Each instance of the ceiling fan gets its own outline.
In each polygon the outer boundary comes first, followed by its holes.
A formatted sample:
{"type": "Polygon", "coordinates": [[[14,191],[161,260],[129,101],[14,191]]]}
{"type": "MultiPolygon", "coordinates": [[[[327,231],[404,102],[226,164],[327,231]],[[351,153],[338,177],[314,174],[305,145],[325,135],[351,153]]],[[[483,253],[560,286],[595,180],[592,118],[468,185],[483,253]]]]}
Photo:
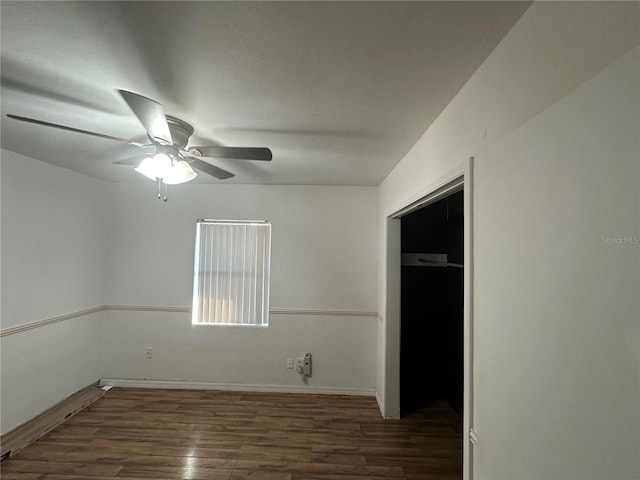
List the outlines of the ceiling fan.
{"type": "MultiPolygon", "coordinates": [[[[195,178],[196,174],[191,167],[219,179],[230,179],[234,174],[215,166],[203,159],[208,158],[221,158],[269,161],[273,158],[270,148],[258,147],[194,146],[187,146],[194,129],[190,124],[178,118],[165,114],[161,104],[151,99],[135,93],[123,90],[117,90],[121,96],[146,130],[150,143],[142,143],[109,135],[11,114],[6,114],[10,119],[46,126],[120,142],[137,147],[155,147],[155,154],[142,160],[136,169],[141,174],[166,185],[186,182],[195,178]]],[[[114,163],[129,164],[129,161],[114,163]]]]}

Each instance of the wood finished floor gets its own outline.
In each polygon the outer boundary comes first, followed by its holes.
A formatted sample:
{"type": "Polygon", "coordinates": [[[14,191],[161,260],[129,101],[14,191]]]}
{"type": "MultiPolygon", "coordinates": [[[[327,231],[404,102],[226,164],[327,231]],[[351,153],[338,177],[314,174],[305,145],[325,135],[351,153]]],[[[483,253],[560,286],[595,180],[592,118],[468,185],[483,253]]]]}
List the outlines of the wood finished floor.
{"type": "Polygon", "coordinates": [[[438,402],[400,420],[382,420],[374,398],[368,397],[322,395],[135,389],[114,388],[94,404],[0,465],[1,480],[120,479],[295,480],[307,479],[350,480],[378,478],[416,480],[458,480],[462,478],[461,420],[445,402],[438,402]]]}

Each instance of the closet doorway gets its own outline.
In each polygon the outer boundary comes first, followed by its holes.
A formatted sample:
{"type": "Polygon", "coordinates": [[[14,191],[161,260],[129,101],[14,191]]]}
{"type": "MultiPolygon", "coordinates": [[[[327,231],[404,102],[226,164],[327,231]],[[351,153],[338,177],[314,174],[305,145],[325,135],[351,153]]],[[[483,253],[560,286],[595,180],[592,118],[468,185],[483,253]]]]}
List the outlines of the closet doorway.
{"type": "MultiPolygon", "coordinates": [[[[473,479],[474,447],[477,443],[477,433],[474,428],[473,407],[473,247],[473,174],[474,158],[470,157],[411,198],[385,212],[384,265],[385,288],[384,317],[384,396],[381,401],[385,419],[413,415],[430,416],[439,407],[429,408],[428,401],[439,398],[455,425],[454,449],[462,449],[462,479],[473,479]],[[429,335],[420,329],[428,327],[426,321],[414,323],[404,321],[414,308],[408,304],[402,305],[403,289],[405,298],[413,296],[417,301],[416,311],[422,312],[424,318],[429,315],[430,293],[425,287],[404,289],[412,279],[402,277],[403,271],[413,267],[402,266],[403,251],[407,254],[430,254],[425,258],[415,256],[405,260],[423,263],[444,261],[443,253],[447,255],[445,263],[458,265],[415,267],[421,271],[431,270],[433,275],[461,276],[462,280],[462,298],[454,307],[462,312],[461,335],[454,341],[452,351],[462,345],[462,354],[450,362],[433,362],[432,357],[437,356],[438,348],[429,348],[429,342],[439,340],[437,347],[443,347],[448,341],[446,336],[429,335]],[[429,234],[411,232],[410,223],[421,215],[410,216],[445,199],[444,219],[447,215],[446,202],[449,198],[449,221],[456,217],[457,225],[450,230],[460,232],[456,241],[462,245],[462,255],[453,252],[431,250],[431,246],[420,241],[429,234]],[[452,376],[452,387],[447,389],[448,381],[444,372],[457,371],[459,376],[452,376]],[[419,247],[410,253],[402,244],[417,242],[419,247]],[[426,407],[419,407],[423,401],[427,403],[426,407]],[[433,371],[439,363],[441,369],[433,371]],[[417,329],[412,335],[411,328],[417,329]],[[457,407],[462,413],[456,413],[457,407]],[[457,209],[462,203],[462,210],[457,209]]],[[[445,293],[441,288],[438,300],[441,311],[445,309],[443,301],[449,302],[449,289],[445,293]]],[[[437,215],[436,211],[425,210],[425,225],[430,221],[428,217],[437,215]]],[[[459,324],[446,327],[452,334],[459,324]]],[[[447,277],[436,284],[442,288],[447,277]]],[[[452,299],[461,295],[451,290],[452,299]]],[[[452,431],[446,426],[443,431],[452,431]]],[[[436,237],[445,235],[433,233],[436,237]]],[[[440,330],[445,330],[441,323],[440,330]]]]}
{"type": "Polygon", "coordinates": [[[400,349],[400,415],[406,416],[422,408],[435,405],[447,411],[454,410],[462,419],[464,403],[464,192],[460,190],[401,217],[401,242],[400,349]]]}

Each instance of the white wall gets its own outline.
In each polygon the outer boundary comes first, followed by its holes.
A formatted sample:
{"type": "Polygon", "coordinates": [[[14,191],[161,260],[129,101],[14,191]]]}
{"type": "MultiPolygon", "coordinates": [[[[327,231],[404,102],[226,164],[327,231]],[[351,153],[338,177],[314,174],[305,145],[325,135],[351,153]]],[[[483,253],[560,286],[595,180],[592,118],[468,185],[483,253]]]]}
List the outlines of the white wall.
{"type": "MultiPolygon", "coordinates": [[[[10,152],[2,150],[1,162],[2,230],[1,248],[2,264],[2,298],[0,328],[4,330],[101,305],[104,286],[103,270],[105,257],[108,189],[104,182],[10,152]]],[[[93,314],[27,331],[4,336],[1,340],[1,430],[4,434],[83,387],[99,379],[98,313],[93,314]]]]}
{"type": "Polygon", "coordinates": [[[103,377],[112,379],[159,380],[178,382],[204,382],[212,386],[226,384],[249,388],[296,389],[373,393],[375,386],[376,356],[376,316],[376,311],[377,188],[304,186],[212,185],[185,185],[170,189],[168,203],[156,200],[153,184],[114,185],[112,205],[113,217],[108,256],[109,274],[109,305],[189,307],[191,303],[195,225],[197,218],[240,219],[266,219],[272,222],[271,308],[282,312],[272,315],[269,328],[191,326],[188,312],[109,311],[103,326],[103,377]],[[298,374],[285,368],[286,357],[302,356],[307,352],[313,353],[314,369],[308,386],[303,385],[298,374]],[[153,347],[153,360],[143,359],[147,345],[153,347]],[[328,315],[307,315],[308,311],[334,311],[328,315]],[[353,315],[335,313],[341,311],[357,312],[353,315]]]}
{"type": "Polygon", "coordinates": [[[197,218],[264,219],[272,223],[271,308],[289,308],[376,311],[376,270],[377,240],[375,235],[377,208],[377,188],[355,187],[229,185],[207,185],[187,184],[170,188],[168,202],[159,201],[155,195],[153,182],[141,184],[120,184],[113,187],[113,222],[110,230],[109,265],[109,303],[191,306],[195,226],[197,218]]]}
{"type": "Polygon", "coordinates": [[[636,49],[522,127],[502,143],[479,157],[476,175],[475,290],[477,428],[487,449],[480,447],[479,470],[489,478],[513,478],[511,472],[537,472],[538,478],[640,478],[640,374],[639,335],[640,311],[638,291],[640,287],[640,165],[638,143],[640,113],[638,63],[640,49],[636,49]],[[629,237],[632,244],[608,244],[606,239],[629,237]],[[544,474],[539,465],[547,465],[544,474]]]}
{"type": "Polygon", "coordinates": [[[189,313],[142,312],[136,311],[107,312],[102,335],[102,355],[103,375],[107,384],[190,388],[290,391],[373,395],[375,383],[375,317],[345,317],[337,315],[312,316],[291,314],[283,315],[272,315],[269,328],[191,326],[189,313]],[[295,370],[285,369],[285,358],[300,357],[308,352],[313,355],[313,374],[305,385],[295,370]],[[153,359],[145,359],[145,349],[148,345],[153,348],[153,359]]]}
{"type": "MultiPolygon", "coordinates": [[[[474,213],[474,425],[480,442],[474,453],[476,479],[635,479],[640,477],[640,303],[640,246],[636,244],[640,230],[639,92],[638,3],[564,3],[534,3],[440,117],[380,187],[380,241],[386,253],[385,216],[423,194],[471,155],[475,155],[474,213]],[[631,238],[626,245],[607,244],[603,238],[631,238]]],[[[388,331],[399,318],[387,316],[379,330],[385,350],[383,381],[386,392],[393,391],[389,369],[398,354],[398,346],[389,343],[388,331]]],[[[380,260],[379,310],[384,314],[386,305],[386,254],[380,260]]],[[[392,394],[384,408],[393,411],[398,400],[392,394]]]]}
{"type": "Polygon", "coordinates": [[[93,178],[7,151],[2,149],[2,311],[2,329],[103,304],[104,279],[103,272],[105,256],[109,191],[106,183],[93,178]]]}

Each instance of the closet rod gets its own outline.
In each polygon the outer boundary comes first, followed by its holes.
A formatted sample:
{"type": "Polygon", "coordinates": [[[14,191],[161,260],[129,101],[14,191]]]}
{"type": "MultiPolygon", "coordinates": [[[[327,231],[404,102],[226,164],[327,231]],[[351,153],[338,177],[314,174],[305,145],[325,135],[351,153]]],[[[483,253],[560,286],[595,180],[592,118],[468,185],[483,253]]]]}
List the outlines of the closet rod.
{"type": "Polygon", "coordinates": [[[418,261],[427,264],[437,266],[453,267],[460,268],[464,268],[463,264],[448,262],[442,262],[418,258],[418,261]]]}

